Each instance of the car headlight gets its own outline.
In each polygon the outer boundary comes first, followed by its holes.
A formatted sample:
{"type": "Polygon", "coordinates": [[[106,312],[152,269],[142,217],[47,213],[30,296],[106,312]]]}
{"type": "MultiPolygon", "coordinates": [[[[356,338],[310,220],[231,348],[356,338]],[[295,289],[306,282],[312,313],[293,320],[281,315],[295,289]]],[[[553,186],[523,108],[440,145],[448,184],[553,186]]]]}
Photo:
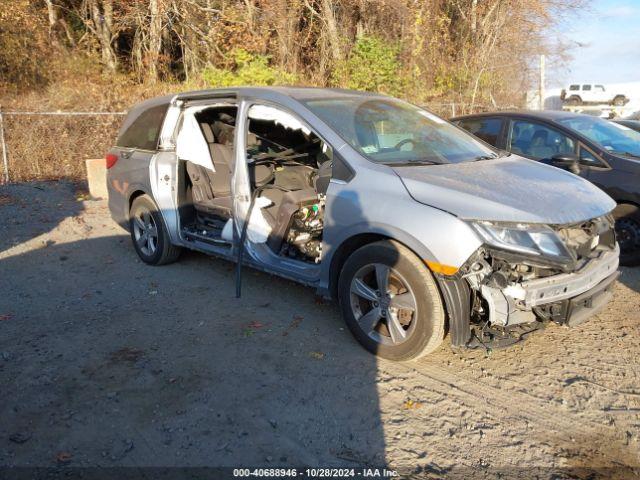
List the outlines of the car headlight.
{"type": "Polygon", "coordinates": [[[473,222],[472,225],[486,244],[496,248],[536,256],[541,256],[554,259],[562,263],[573,261],[573,257],[556,232],[551,228],[545,225],[521,224],[507,224],[488,222],[473,222]]]}

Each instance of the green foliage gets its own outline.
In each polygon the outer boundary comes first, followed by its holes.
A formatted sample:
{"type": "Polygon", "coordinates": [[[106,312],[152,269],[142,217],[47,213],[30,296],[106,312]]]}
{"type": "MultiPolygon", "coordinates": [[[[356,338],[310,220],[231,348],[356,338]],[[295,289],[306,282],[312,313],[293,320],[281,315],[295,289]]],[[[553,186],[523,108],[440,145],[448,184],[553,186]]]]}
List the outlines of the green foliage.
{"type": "Polygon", "coordinates": [[[381,92],[393,95],[400,95],[404,89],[407,78],[401,73],[402,66],[399,59],[400,47],[377,37],[363,36],[357,39],[347,59],[338,64],[333,72],[332,81],[336,85],[358,90],[381,92]]]}
{"type": "Polygon", "coordinates": [[[233,64],[232,68],[228,69],[213,67],[208,67],[203,70],[202,77],[207,84],[213,87],[225,87],[243,85],[259,85],[264,86],[295,83],[297,79],[296,75],[289,73],[285,71],[269,65],[270,56],[251,53],[241,48],[236,48],[231,53],[233,64]]]}
{"type": "Polygon", "coordinates": [[[433,90],[440,94],[444,94],[451,91],[461,93],[472,87],[473,79],[468,69],[458,66],[452,66],[448,68],[440,67],[434,76],[433,83],[433,90]]]}

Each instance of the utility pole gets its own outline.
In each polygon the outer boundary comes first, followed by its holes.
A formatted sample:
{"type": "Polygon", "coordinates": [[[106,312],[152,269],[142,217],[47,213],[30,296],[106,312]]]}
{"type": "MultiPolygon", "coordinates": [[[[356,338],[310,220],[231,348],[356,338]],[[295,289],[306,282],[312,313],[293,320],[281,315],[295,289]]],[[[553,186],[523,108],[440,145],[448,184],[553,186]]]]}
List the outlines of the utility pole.
{"type": "Polygon", "coordinates": [[[540,63],[539,94],[539,109],[544,111],[545,97],[545,56],[543,53],[540,57],[540,63]]]}

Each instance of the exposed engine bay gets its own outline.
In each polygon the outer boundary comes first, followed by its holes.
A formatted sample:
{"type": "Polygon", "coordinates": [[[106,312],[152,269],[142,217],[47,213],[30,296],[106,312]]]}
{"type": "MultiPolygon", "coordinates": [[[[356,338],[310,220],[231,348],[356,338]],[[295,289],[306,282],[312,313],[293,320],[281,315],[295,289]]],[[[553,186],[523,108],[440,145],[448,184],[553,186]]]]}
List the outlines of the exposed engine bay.
{"type": "Polygon", "coordinates": [[[612,217],[604,216],[579,224],[552,227],[562,240],[570,256],[562,261],[552,261],[543,257],[529,256],[485,246],[481,247],[463,266],[457,274],[469,284],[471,295],[471,322],[472,336],[470,346],[506,346],[523,339],[530,332],[542,327],[549,321],[572,326],[582,323],[610,298],[610,286],[617,275],[618,255],[612,217]]]}

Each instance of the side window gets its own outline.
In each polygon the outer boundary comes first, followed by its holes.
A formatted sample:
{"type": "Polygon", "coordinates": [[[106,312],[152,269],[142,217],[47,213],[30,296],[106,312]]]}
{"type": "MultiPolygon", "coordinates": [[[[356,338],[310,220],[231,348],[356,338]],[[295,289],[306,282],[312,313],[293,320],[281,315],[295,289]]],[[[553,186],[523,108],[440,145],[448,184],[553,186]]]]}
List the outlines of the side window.
{"type": "Polygon", "coordinates": [[[497,118],[478,118],[476,119],[464,119],[459,122],[459,126],[491,145],[497,146],[503,124],[503,119],[497,118]]]}
{"type": "Polygon", "coordinates": [[[524,120],[513,120],[511,124],[509,135],[509,141],[508,150],[514,153],[526,156],[537,160],[548,159],[558,154],[569,153],[575,153],[576,148],[574,140],[557,130],[538,123],[524,120]]]}
{"type": "Polygon", "coordinates": [[[601,167],[605,167],[606,165],[588,149],[581,144],[579,147],[579,155],[580,163],[587,166],[601,167]]]}
{"type": "Polygon", "coordinates": [[[168,105],[164,104],[148,109],[138,116],[133,122],[119,137],[117,141],[117,146],[129,148],[135,148],[145,150],[154,150],[157,148],[158,140],[163,121],[168,107],[168,105]]]}
{"type": "Polygon", "coordinates": [[[594,90],[600,92],[604,92],[605,90],[603,85],[595,85],[594,90]]]}
{"type": "Polygon", "coordinates": [[[582,86],[582,90],[585,91],[590,91],[591,89],[591,85],[587,84],[586,84],[582,86]]]}
{"type": "Polygon", "coordinates": [[[579,89],[579,85],[575,84],[574,85],[570,85],[569,90],[572,91],[578,91],[579,89]]]}

